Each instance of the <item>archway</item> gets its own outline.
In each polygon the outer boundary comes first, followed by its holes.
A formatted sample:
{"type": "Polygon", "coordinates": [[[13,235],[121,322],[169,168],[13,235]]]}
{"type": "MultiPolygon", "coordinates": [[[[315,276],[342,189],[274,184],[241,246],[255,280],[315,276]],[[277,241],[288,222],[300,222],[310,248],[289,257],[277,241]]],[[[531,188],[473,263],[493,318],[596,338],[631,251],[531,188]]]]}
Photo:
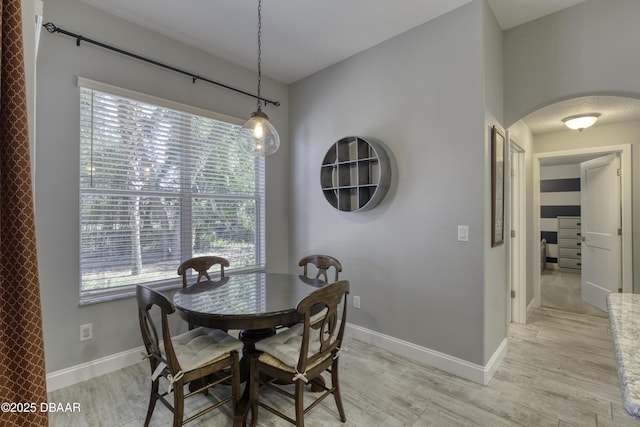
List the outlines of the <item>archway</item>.
{"type": "Polygon", "coordinates": [[[531,113],[509,128],[511,135],[517,135],[517,141],[522,144],[527,152],[528,182],[527,197],[528,201],[527,228],[528,245],[527,268],[527,293],[516,297],[526,298],[527,312],[540,305],[540,278],[539,274],[541,230],[539,214],[540,210],[540,162],[566,161],[573,156],[576,160],[613,151],[624,152],[625,162],[623,177],[626,181],[627,191],[625,206],[623,233],[624,244],[624,292],[633,291],[632,277],[633,279],[632,229],[634,221],[631,217],[631,207],[634,199],[640,201],[640,197],[633,197],[637,191],[632,190],[631,165],[639,163],[631,158],[631,144],[640,143],[640,100],[632,97],[608,96],[596,95],[565,100],[548,105],[531,113]],[[580,132],[567,130],[562,122],[562,118],[575,114],[592,111],[601,112],[601,117],[594,127],[580,132]]]}

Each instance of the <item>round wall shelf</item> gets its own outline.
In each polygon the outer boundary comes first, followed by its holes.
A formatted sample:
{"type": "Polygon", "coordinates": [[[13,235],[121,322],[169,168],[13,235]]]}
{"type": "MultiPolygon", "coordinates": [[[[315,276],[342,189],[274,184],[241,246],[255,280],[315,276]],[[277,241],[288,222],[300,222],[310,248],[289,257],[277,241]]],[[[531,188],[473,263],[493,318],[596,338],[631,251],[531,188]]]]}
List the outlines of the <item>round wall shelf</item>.
{"type": "Polygon", "coordinates": [[[341,139],[332,145],[325,155],[321,167],[320,181],[323,193],[328,202],[335,208],[341,211],[350,212],[365,211],[373,208],[384,198],[390,186],[391,172],[389,158],[381,142],[375,139],[355,136],[349,136],[341,139]]]}

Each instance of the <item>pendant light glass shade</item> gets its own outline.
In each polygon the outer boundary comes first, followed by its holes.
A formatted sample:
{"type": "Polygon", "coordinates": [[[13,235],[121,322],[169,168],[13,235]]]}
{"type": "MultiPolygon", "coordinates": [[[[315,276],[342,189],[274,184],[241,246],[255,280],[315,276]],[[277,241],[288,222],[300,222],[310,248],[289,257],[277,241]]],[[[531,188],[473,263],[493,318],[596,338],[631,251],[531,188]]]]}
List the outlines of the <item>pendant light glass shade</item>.
{"type": "Polygon", "coordinates": [[[268,120],[268,116],[259,109],[252,114],[251,117],[241,128],[238,135],[238,140],[242,148],[245,152],[259,156],[268,156],[274,153],[278,150],[280,143],[280,138],[275,128],[268,120]]]}
{"type": "Polygon", "coordinates": [[[253,112],[250,119],[243,125],[238,134],[238,141],[244,151],[259,157],[264,157],[273,154],[278,150],[280,143],[280,138],[275,128],[268,120],[268,116],[261,111],[261,60],[261,30],[262,26],[261,13],[261,0],[258,0],[258,54],[257,69],[258,75],[257,100],[257,110],[253,112]]]}

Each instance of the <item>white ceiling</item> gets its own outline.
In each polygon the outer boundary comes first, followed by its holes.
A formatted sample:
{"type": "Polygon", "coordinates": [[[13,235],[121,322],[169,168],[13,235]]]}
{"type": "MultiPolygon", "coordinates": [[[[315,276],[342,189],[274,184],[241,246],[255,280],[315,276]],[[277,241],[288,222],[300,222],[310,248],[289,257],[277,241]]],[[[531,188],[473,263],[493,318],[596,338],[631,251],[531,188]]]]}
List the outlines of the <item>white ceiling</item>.
{"type": "MultiPolygon", "coordinates": [[[[262,5],[262,74],[288,84],[294,82],[472,1],[466,0],[281,0],[275,1],[265,0],[262,5]]],[[[127,20],[191,45],[246,68],[255,69],[257,56],[257,0],[190,0],[186,2],[171,0],[81,0],[86,3],[127,20]]],[[[502,28],[506,29],[579,3],[585,0],[488,0],[502,28]]]]}
{"type": "MultiPolygon", "coordinates": [[[[286,84],[292,83],[472,1],[468,0],[285,0],[273,1],[265,0],[262,5],[262,74],[286,84]]],[[[257,65],[257,0],[190,0],[186,2],[171,0],[82,0],[83,2],[122,18],[198,48],[245,68],[255,69],[257,65]]],[[[576,103],[569,102],[534,113],[525,120],[534,133],[542,133],[561,129],[560,118],[583,111],[578,108],[584,104],[603,114],[600,123],[628,118],[630,114],[640,114],[640,100],[627,100],[620,104],[604,97],[591,97],[576,103]]],[[[487,0],[503,30],[525,23],[585,1],[581,0],[487,0]]]]}

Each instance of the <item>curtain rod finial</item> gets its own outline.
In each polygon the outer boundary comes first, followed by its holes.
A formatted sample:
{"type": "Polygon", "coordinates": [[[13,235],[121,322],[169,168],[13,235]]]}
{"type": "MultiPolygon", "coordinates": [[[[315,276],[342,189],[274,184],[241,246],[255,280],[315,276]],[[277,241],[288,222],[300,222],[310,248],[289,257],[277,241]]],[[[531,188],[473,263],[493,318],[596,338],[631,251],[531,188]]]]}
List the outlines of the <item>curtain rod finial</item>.
{"type": "Polygon", "coordinates": [[[52,33],[58,30],[58,29],[53,23],[49,22],[45,24],[44,23],[43,26],[49,33],[52,33]]]}

